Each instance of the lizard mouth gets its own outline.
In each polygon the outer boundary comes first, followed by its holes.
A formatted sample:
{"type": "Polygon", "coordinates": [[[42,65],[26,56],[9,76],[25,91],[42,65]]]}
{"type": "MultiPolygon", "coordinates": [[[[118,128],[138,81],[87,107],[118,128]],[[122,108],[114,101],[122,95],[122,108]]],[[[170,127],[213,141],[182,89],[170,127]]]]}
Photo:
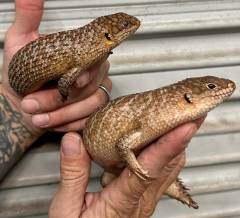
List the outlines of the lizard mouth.
{"type": "Polygon", "coordinates": [[[228,84],[228,88],[223,89],[213,94],[213,97],[227,97],[231,96],[231,95],[234,91],[236,87],[235,83],[232,82],[228,84]]]}

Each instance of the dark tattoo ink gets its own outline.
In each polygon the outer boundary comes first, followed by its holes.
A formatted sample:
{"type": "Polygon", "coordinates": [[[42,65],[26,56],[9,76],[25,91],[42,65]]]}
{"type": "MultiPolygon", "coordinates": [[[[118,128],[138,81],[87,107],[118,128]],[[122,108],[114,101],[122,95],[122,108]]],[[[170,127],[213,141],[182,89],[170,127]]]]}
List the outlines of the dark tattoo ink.
{"type": "Polygon", "coordinates": [[[16,162],[17,162],[24,152],[24,149],[19,145],[23,145],[26,140],[26,138],[30,138],[32,136],[28,129],[24,126],[21,122],[22,115],[18,112],[14,110],[5,97],[0,93],[0,149],[0,182],[3,177],[16,162]]]}

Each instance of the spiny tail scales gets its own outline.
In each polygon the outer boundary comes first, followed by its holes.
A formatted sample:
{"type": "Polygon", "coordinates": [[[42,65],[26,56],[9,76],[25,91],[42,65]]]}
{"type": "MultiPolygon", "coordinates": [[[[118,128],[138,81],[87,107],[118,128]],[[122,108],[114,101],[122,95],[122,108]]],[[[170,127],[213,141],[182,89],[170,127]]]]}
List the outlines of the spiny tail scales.
{"type": "Polygon", "coordinates": [[[173,198],[195,209],[198,209],[199,207],[197,203],[197,202],[194,201],[191,196],[188,192],[189,189],[186,187],[184,185],[180,178],[177,178],[177,180],[169,186],[167,190],[163,193],[165,194],[172,198],[173,198]]]}

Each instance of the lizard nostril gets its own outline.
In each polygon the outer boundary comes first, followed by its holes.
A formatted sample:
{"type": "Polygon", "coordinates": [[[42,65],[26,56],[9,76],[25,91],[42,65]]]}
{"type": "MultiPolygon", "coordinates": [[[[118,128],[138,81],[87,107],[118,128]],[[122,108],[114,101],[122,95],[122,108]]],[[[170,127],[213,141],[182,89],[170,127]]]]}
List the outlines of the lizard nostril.
{"type": "Polygon", "coordinates": [[[228,82],[228,87],[231,88],[235,89],[236,86],[234,82],[230,82],[229,84],[228,82]]]}

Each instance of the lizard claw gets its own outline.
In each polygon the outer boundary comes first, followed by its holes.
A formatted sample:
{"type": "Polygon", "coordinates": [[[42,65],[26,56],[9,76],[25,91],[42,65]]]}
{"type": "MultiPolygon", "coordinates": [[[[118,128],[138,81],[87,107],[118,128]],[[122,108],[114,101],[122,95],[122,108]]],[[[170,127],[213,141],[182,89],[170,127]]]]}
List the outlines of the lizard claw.
{"type": "Polygon", "coordinates": [[[134,169],[133,172],[137,177],[144,181],[151,180],[154,178],[150,177],[149,172],[148,170],[144,170],[143,168],[136,168],[138,169],[134,169]]]}

